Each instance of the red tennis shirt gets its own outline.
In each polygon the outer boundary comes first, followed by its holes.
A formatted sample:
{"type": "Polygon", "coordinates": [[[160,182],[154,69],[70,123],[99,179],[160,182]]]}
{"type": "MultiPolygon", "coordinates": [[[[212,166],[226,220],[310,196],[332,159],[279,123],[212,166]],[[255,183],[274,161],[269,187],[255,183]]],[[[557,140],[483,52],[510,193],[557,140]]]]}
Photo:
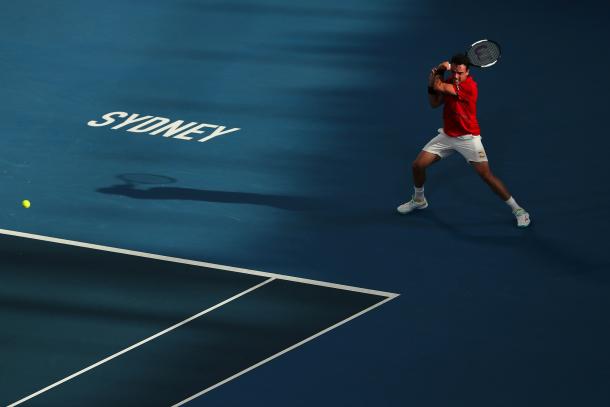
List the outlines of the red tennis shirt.
{"type": "Polygon", "coordinates": [[[472,77],[468,76],[466,80],[458,85],[454,83],[452,77],[444,82],[452,84],[457,93],[457,96],[446,94],[444,96],[444,108],[443,113],[444,127],[444,131],[448,136],[455,137],[469,134],[480,135],[480,129],[478,121],[476,117],[476,104],[478,96],[478,88],[476,83],[472,77]]]}

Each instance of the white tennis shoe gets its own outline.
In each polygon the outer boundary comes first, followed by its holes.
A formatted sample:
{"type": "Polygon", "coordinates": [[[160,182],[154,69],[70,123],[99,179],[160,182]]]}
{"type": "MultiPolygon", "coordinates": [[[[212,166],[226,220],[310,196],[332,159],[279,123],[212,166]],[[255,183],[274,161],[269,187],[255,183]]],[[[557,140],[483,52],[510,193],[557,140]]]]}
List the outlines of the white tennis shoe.
{"type": "Polygon", "coordinates": [[[523,228],[527,227],[530,223],[531,222],[530,218],[529,213],[524,210],[523,208],[519,208],[513,212],[517,220],[517,226],[521,228],[523,228]]]}
{"type": "Polygon", "coordinates": [[[428,203],[425,197],[424,196],[423,200],[416,200],[413,198],[409,201],[397,207],[397,211],[401,214],[406,214],[411,212],[416,209],[424,209],[428,207],[428,203]]]}

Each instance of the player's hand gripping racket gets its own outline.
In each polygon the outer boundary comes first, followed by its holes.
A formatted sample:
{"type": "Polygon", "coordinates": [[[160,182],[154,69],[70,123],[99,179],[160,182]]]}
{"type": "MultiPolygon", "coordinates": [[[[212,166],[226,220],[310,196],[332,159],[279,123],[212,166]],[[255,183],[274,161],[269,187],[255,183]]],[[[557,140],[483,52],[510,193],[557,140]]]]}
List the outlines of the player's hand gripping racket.
{"type": "Polygon", "coordinates": [[[487,39],[483,39],[472,44],[466,52],[466,54],[470,61],[471,65],[482,68],[486,68],[492,66],[497,63],[501,55],[501,50],[500,46],[497,42],[487,39]]]}

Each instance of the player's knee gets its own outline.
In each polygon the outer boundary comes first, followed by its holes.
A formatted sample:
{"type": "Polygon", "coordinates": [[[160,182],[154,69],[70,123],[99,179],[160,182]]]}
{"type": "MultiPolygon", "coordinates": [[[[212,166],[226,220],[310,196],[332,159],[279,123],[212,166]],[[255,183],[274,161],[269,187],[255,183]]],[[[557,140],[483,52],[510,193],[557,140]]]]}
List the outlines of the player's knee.
{"type": "Polygon", "coordinates": [[[420,160],[416,160],[412,162],[412,169],[415,171],[420,171],[425,169],[426,167],[426,165],[420,160]]]}

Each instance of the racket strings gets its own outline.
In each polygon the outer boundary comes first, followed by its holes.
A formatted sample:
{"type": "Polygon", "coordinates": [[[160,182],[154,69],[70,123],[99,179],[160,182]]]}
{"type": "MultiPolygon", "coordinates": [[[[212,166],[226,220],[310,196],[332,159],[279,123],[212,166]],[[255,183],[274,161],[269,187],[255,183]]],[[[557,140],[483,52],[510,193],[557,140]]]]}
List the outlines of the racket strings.
{"type": "Polygon", "coordinates": [[[487,66],[494,63],[499,59],[500,55],[500,50],[499,46],[495,43],[491,41],[483,41],[475,45],[468,51],[467,55],[471,63],[476,66],[483,67],[487,66]]]}

